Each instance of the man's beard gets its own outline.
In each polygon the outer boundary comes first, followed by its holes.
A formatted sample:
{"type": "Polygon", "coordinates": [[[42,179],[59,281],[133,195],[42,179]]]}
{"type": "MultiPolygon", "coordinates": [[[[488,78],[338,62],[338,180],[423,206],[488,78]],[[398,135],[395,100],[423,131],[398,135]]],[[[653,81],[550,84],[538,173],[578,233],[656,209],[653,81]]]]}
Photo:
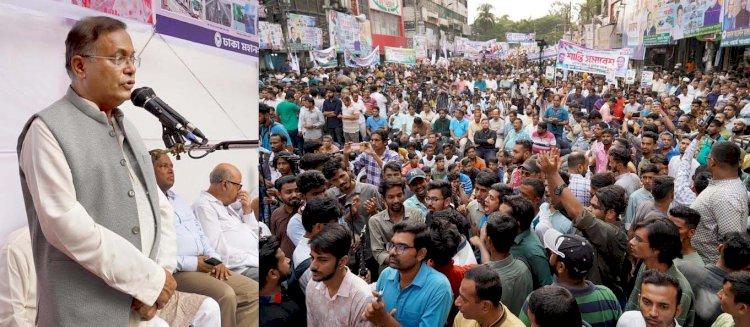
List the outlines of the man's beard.
{"type": "Polygon", "coordinates": [[[402,212],[404,208],[403,203],[399,202],[399,203],[390,204],[389,207],[389,209],[393,212],[402,212]]]}
{"type": "Polygon", "coordinates": [[[286,205],[293,208],[298,208],[302,205],[302,201],[298,199],[293,199],[285,203],[286,205]]]}
{"type": "MultiPolygon", "coordinates": [[[[321,278],[319,280],[315,280],[315,278],[311,278],[315,281],[318,282],[324,282],[329,280],[335,276],[336,272],[335,268],[334,271],[331,273],[327,275],[325,275],[321,278]]],[[[312,269],[311,272],[313,272],[312,269]]]]}

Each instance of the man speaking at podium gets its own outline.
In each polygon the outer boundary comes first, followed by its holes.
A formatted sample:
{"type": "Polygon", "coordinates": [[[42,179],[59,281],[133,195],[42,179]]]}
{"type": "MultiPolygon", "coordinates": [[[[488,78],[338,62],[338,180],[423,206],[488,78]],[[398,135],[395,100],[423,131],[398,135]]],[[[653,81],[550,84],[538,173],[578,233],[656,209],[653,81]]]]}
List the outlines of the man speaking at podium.
{"type": "Polygon", "coordinates": [[[157,186],[150,157],[137,131],[117,107],[129,98],[135,83],[136,62],[134,46],[123,22],[107,17],[89,17],[77,22],[66,36],[65,67],[71,79],[70,87],[62,98],[31,117],[19,137],[18,150],[21,182],[32,240],[34,260],[38,279],[38,326],[132,326],[149,325],[157,310],[165,305],[174,293],[176,283],[167,267],[174,267],[176,246],[171,206],[157,186]]]}

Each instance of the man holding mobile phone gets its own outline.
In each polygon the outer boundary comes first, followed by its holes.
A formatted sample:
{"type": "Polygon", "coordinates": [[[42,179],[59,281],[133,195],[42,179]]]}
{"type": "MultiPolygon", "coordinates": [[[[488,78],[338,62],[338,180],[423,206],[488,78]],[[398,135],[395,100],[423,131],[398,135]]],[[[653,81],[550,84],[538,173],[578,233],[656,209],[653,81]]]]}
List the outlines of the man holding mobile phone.
{"type": "Polygon", "coordinates": [[[174,210],[175,216],[175,230],[177,242],[177,267],[174,275],[179,291],[206,295],[216,300],[220,306],[222,326],[246,326],[258,319],[258,296],[259,284],[247,277],[232,271],[221,261],[222,257],[211,244],[201,224],[191,208],[172,188],[175,182],[173,164],[166,151],[162,150],[151,150],[151,155],[157,184],[161,191],[165,193],[174,210]]]}

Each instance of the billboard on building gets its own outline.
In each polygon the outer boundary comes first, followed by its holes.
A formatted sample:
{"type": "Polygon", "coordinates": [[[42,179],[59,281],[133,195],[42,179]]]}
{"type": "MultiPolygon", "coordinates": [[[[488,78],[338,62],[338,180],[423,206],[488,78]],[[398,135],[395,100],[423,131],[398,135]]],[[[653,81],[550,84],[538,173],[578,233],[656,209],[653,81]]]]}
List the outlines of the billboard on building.
{"type": "Polygon", "coordinates": [[[675,9],[675,19],[673,39],[678,39],[720,32],[721,30],[724,8],[723,4],[724,0],[680,0],[675,9]]]}
{"type": "Polygon", "coordinates": [[[750,12],[746,6],[742,6],[742,0],[727,0],[725,3],[725,8],[723,16],[723,20],[721,44],[722,47],[729,46],[741,46],[750,44],[750,12]]]}
{"type": "Polygon", "coordinates": [[[292,51],[321,49],[322,45],[322,29],[314,26],[316,26],[316,17],[291,13],[290,13],[288,15],[288,34],[288,41],[289,46],[292,51]]]}
{"type": "Polygon", "coordinates": [[[258,35],[258,0],[235,0],[231,2],[223,1],[206,2],[185,0],[159,0],[160,6],[155,8],[156,16],[155,30],[159,33],[226,50],[252,56],[257,58],[259,46],[258,35]]]}
{"type": "Polygon", "coordinates": [[[401,16],[401,0],[369,0],[369,5],[370,9],[372,9],[395,15],[401,16]]]}
{"type": "Polygon", "coordinates": [[[283,35],[282,30],[280,25],[263,21],[259,21],[259,43],[260,49],[283,50],[284,48],[283,35]]]}
{"type": "Polygon", "coordinates": [[[669,0],[645,0],[647,10],[646,17],[646,23],[642,30],[643,35],[643,44],[647,46],[669,44],[672,40],[672,33],[674,26],[676,4],[669,0]]]}
{"type": "Polygon", "coordinates": [[[337,52],[343,52],[345,48],[354,54],[366,54],[370,52],[372,48],[372,37],[371,33],[370,22],[366,20],[360,22],[354,16],[332,10],[330,10],[327,15],[329,33],[331,45],[335,48],[337,52]]]}

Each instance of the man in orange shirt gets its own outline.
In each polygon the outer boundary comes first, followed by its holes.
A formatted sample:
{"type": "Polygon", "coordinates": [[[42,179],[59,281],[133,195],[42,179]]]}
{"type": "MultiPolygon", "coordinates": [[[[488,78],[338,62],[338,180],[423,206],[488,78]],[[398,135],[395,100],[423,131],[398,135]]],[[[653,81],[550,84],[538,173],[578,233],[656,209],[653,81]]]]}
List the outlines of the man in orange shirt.
{"type": "Polygon", "coordinates": [[[471,162],[473,167],[479,170],[482,170],[486,168],[486,164],[484,160],[482,158],[478,157],[476,151],[476,147],[473,145],[467,145],[465,151],[464,149],[464,153],[465,157],[469,158],[471,162]]]}

